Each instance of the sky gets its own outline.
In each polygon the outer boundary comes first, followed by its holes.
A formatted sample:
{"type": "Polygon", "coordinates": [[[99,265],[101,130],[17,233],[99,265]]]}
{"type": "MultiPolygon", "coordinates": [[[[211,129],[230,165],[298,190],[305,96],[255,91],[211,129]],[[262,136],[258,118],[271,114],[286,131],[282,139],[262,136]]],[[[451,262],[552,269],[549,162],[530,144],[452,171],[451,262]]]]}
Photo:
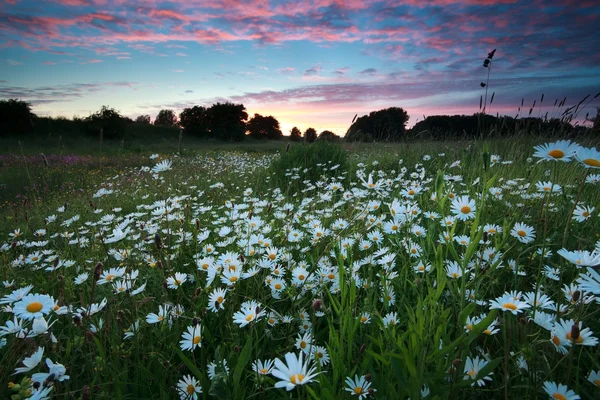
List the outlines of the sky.
{"type": "Polygon", "coordinates": [[[593,0],[414,0],[399,1],[317,0],[306,1],[172,0],[3,0],[0,4],[0,99],[17,98],[31,102],[34,113],[44,116],[85,117],[107,105],[132,118],[142,114],[154,116],[165,107],[178,112],[188,107],[228,101],[245,105],[250,116],[256,113],[277,117],[285,134],[294,126],[345,134],[354,116],[389,107],[403,107],[410,116],[409,126],[430,115],[478,113],[488,70],[481,64],[491,50],[497,49],[491,65],[488,96],[495,95],[488,112],[516,116],[523,100],[525,115],[535,100],[537,105],[532,115],[560,116],[563,110],[590,94],[579,120],[600,105],[600,72],[600,2],[593,0]],[[556,99],[567,97],[566,108],[553,107],[556,99]]]}

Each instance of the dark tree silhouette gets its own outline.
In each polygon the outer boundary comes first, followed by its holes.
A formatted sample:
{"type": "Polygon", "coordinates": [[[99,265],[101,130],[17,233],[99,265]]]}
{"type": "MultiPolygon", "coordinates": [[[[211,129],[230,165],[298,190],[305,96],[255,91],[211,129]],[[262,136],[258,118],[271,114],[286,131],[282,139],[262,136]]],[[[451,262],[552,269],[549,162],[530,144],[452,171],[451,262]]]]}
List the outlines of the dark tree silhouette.
{"type": "Polygon", "coordinates": [[[151,119],[150,115],[139,115],[135,120],[136,123],[143,124],[151,124],[151,119]]]}
{"type": "Polygon", "coordinates": [[[290,132],[290,140],[295,141],[300,141],[301,139],[302,134],[300,130],[296,127],[293,127],[291,131],[290,132]]]}
{"type": "Polygon", "coordinates": [[[194,107],[184,109],[179,116],[180,124],[186,132],[195,136],[203,138],[207,138],[210,136],[208,114],[208,108],[201,106],[192,106],[194,107]]]}
{"type": "Polygon", "coordinates": [[[259,114],[254,114],[254,117],[248,121],[246,128],[249,133],[249,137],[260,139],[264,139],[277,140],[282,138],[282,133],[280,129],[280,125],[278,121],[272,116],[263,116],[259,114]]]}
{"type": "Polygon", "coordinates": [[[30,133],[33,129],[33,122],[36,117],[36,115],[31,112],[31,104],[17,99],[11,99],[7,100],[0,100],[0,136],[9,136],[15,134],[21,134],[30,133]]]}
{"type": "Polygon", "coordinates": [[[164,110],[160,110],[154,122],[154,125],[171,126],[175,126],[177,123],[177,117],[174,111],[170,109],[162,109],[164,110]]]}
{"type": "Polygon", "coordinates": [[[347,131],[345,138],[350,141],[357,140],[356,138],[361,138],[365,135],[370,135],[375,141],[395,141],[403,139],[406,129],[406,125],[409,119],[407,112],[403,108],[391,107],[389,108],[373,112],[367,116],[363,116],[355,120],[347,131]]]}
{"type": "Polygon", "coordinates": [[[318,140],[329,141],[331,142],[339,139],[341,138],[334,133],[328,130],[325,130],[321,132],[318,137],[318,140]]]}
{"type": "Polygon", "coordinates": [[[89,116],[85,119],[87,132],[93,134],[98,134],[102,128],[103,136],[105,138],[114,138],[121,137],[124,133],[127,120],[117,111],[109,106],[103,105],[99,111],[89,116]]]}
{"type": "Polygon", "coordinates": [[[311,127],[310,127],[305,131],[304,136],[304,140],[309,143],[315,142],[317,138],[317,134],[315,129],[311,127]]]}
{"type": "Polygon", "coordinates": [[[217,103],[212,105],[207,111],[209,129],[211,137],[221,140],[234,141],[240,141],[245,138],[246,126],[248,116],[244,104],[235,104],[229,103],[217,103]]]}

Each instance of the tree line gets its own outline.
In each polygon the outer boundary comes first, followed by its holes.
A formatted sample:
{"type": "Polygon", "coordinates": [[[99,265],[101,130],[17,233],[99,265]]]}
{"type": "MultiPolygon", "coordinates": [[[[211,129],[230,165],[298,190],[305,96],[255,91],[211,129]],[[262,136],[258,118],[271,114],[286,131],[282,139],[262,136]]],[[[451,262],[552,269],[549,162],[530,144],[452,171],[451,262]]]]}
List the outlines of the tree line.
{"type": "MultiPolygon", "coordinates": [[[[182,130],[186,135],[203,139],[213,139],[227,141],[241,141],[247,137],[264,140],[278,140],[284,137],[279,121],[275,117],[256,114],[250,118],[243,104],[217,103],[209,107],[197,105],[186,108],[177,115],[173,109],[160,110],[153,121],[150,115],[140,115],[134,120],[124,116],[110,106],[102,106],[100,110],[84,118],[74,119],[38,117],[33,113],[29,103],[16,99],[0,100],[0,137],[26,134],[52,128],[92,135],[100,135],[107,139],[123,138],[132,125],[140,127],[152,125],[167,130],[182,130]]],[[[330,141],[340,140],[365,142],[422,139],[438,140],[487,136],[506,136],[526,133],[572,135],[585,131],[600,132],[600,107],[595,117],[585,117],[593,124],[591,129],[571,124],[566,118],[514,118],[506,116],[495,116],[479,113],[471,115],[448,115],[429,116],[418,122],[410,129],[405,129],[409,119],[408,113],[401,107],[389,107],[360,117],[355,116],[343,139],[327,129],[318,134],[314,128],[309,128],[302,132],[295,126],[289,133],[290,140],[312,142],[317,140],[330,141]]]]}

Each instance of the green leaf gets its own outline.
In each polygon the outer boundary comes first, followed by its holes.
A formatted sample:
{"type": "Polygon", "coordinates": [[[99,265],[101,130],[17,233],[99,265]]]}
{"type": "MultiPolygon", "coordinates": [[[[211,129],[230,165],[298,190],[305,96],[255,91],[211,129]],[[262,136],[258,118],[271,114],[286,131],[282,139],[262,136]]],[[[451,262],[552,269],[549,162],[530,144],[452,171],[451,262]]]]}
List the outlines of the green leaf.
{"type": "Polygon", "coordinates": [[[234,393],[237,394],[240,387],[240,384],[242,373],[249,361],[251,356],[252,342],[252,335],[250,335],[247,340],[241,352],[236,366],[233,375],[233,385],[234,393]]]}
{"type": "Polygon", "coordinates": [[[194,375],[196,378],[200,380],[202,375],[200,371],[193,362],[193,361],[186,357],[182,351],[179,347],[178,348],[177,346],[176,351],[180,358],[183,362],[189,369],[194,375]]]}

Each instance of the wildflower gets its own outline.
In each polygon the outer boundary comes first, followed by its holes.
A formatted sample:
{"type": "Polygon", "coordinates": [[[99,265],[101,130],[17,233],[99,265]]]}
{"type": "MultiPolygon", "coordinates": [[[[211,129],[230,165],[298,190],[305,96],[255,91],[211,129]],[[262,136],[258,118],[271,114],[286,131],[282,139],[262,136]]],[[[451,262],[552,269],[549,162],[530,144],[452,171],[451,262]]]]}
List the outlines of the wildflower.
{"type": "Polygon", "coordinates": [[[298,356],[290,352],[285,355],[285,363],[278,359],[275,359],[275,366],[271,373],[274,376],[281,380],[275,383],[275,388],[280,388],[285,387],[287,391],[293,390],[296,386],[310,383],[318,374],[315,367],[311,365],[310,359],[303,363],[303,352],[300,352],[298,356]]]}
{"type": "Polygon", "coordinates": [[[212,381],[218,373],[223,373],[228,376],[230,370],[228,366],[227,365],[227,360],[222,360],[222,361],[218,363],[218,364],[214,361],[208,364],[207,368],[207,372],[210,380],[212,381]]]}
{"type": "Polygon", "coordinates": [[[55,306],[55,301],[50,295],[28,294],[19,301],[14,304],[13,309],[14,315],[25,320],[30,320],[41,317],[48,314],[55,306]]]}
{"type": "Polygon", "coordinates": [[[580,275],[577,280],[577,284],[579,285],[581,290],[592,293],[596,295],[600,295],[600,274],[592,268],[587,268],[587,273],[584,275],[580,275]]]}
{"type": "Polygon", "coordinates": [[[170,310],[170,306],[166,304],[164,305],[160,305],[158,314],[153,313],[149,313],[146,317],[146,322],[149,324],[153,324],[158,323],[164,321],[165,318],[169,316],[170,310]]]}
{"type": "Polygon", "coordinates": [[[174,277],[168,277],[167,280],[167,287],[170,289],[178,289],[181,285],[187,281],[187,274],[178,272],[176,272],[174,277]]]}
{"type": "Polygon", "coordinates": [[[535,239],[535,233],[534,228],[529,226],[522,223],[516,223],[511,232],[511,236],[517,238],[520,242],[525,244],[529,243],[535,239]]]}
{"type": "Polygon", "coordinates": [[[227,293],[227,289],[217,288],[209,295],[209,300],[208,307],[211,312],[217,312],[223,309],[222,304],[226,301],[225,296],[227,293]]]}
{"type": "Polygon", "coordinates": [[[66,375],[66,370],[65,366],[59,363],[55,363],[47,357],[46,359],[46,364],[49,369],[49,373],[36,373],[32,375],[31,379],[35,382],[41,383],[50,378],[51,376],[55,380],[62,382],[69,379],[71,377],[68,375],[66,375]]]}
{"type": "Polygon", "coordinates": [[[20,367],[16,368],[13,374],[16,374],[30,371],[34,368],[40,363],[43,356],[44,351],[44,347],[40,347],[30,356],[25,358],[22,363],[23,363],[24,367],[20,367]]]}
{"type": "Polygon", "coordinates": [[[357,375],[355,375],[355,378],[347,377],[345,382],[347,386],[345,389],[347,391],[352,395],[357,395],[359,400],[365,398],[369,395],[371,390],[375,393],[376,389],[370,389],[372,383],[369,381],[367,381],[364,375],[360,377],[357,375]]]}
{"type": "Polygon", "coordinates": [[[390,326],[395,326],[398,322],[397,317],[397,313],[395,312],[391,312],[387,314],[386,315],[383,319],[383,323],[386,328],[390,326]]]}
{"type": "Polygon", "coordinates": [[[489,301],[490,305],[490,309],[499,309],[503,311],[508,311],[515,315],[523,311],[523,309],[530,308],[530,305],[526,303],[521,301],[510,293],[505,293],[505,294],[493,300],[489,301]]]}
{"type": "Polygon", "coordinates": [[[492,378],[489,376],[485,376],[478,379],[478,375],[482,369],[486,366],[488,362],[484,359],[480,359],[478,355],[473,359],[468,356],[465,363],[464,372],[465,374],[464,379],[469,380],[477,380],[471,384],[473,387],[476,383],[479,386],[484,386],[486,380],[491,382],[492,378]]]}
{"type": "Polygon", "coordinates": [[[243,328],[251,322],[259,320],[263,316],[266,314],[265,310],[261,310],[260,304],[255,302],[250,302],[247,304],[242,304],[240,311],[234,313],[233,318],[233,322],[239,325],[240,328],[243,328]]]}
{"type": "Polygon", "coordinates": [[[464,221],[474,218],[476,209],[475,201],[471,199],[467,196],[461,196],[453,199],[451,206],[451,210],[456,217],[461,220],[464,221]]]}
{"type": "Polygon", "coordinates": [[[554,184],[550,181],[546,182],[541,181],[536,183],[536,187],[539,193],[560,193],[562,189],[560,185],[556,184],[554,184]]]}
{"type": "Polygon", "coordinates": [[[578,222],[582,222],[590,218],[595,209],[595,207],[585,206],[577,206],[573,213],[573,219],[578,222]]]}
{"type": "Polygon", "coordinates": [[[156,174],[162,172],[164,172],[170,169],[171,169],[172,163],[170,160],[163,160],[155,165],[152,169],[152,172],[156,174]]]}
{"type": "Polygon", "coordinates": [[[590,371],[590,372],[587,379],[588,379],[588,381],[595,385],[595,386],[600,387],[600,373],[596,371],[590,371]]]}
{"type": "Polygon", "coordinates": [[[462,277],[463,273],[462,271],[462,267],[455,261],[447,261],[446,264],[446,273],[448,277],[456,279],[462,277]]]}
{"type": "Polygon", "coordinates": [[[261,375],[267,375],[271,373],[273,368],[274,362],[273,360],[265,360],[264,362],[261,360],[255,360],[252,366],[252,370],[261,375]]]}
{"type": "Polygon", "coordinates": [[[196,400],[198,399],[198,394],[202,394],[202,388],[196,378],[189,375],[185,375],[177,384],[177,389],[180,395],[180,400],[187,400],[191,399],[196,400]]]}
{"type": "Polygon", "coordinates": [[[182,333],[182,339],[180,343],[181,350],[187,350],[194,351],[197,347],[201,347],[201,324],[196,325],[187,327],[187,332],[182,333]]]}
{"type": "Polygon", "coordinates": [[[310,332],[306,332],[303,336],[299,334],[297,339],[296,342],[296,348],[302,351],[306,354],[310,354],[313,341],[313,340],[312,336],[310,332]]]}
{"type": "Polygon", "coordinates": [[[582,163],[585,168],[600,168],[600,152],[595,147],[591,148],[579,147],[575,156],[578,161],[582,163]]]}
{"type": "Polygon", "coordinates": [[[544,389],[549,396],[550,399],[555,400],[559,399],[562,400],[579,400],[580,396],[576,394],[573,390],[569,390],[566,385],[558,384],[550,381],[546,381],[543,385],[544,389]]]}
{"type": "Polygon", "coordinates": [[[371,322],[371,318],[369,313],[367,312],[363,312],[359,318],[360,322],[365,325],[370,323],[371,322]]]}
{"type": "Polygon", "coordinates": [[[567,162],[571,160],[571,159],[580,148],[579,144],[572,143],[568,140],[562,140],[557,142],[534,146],[535,153],[534,151],[533,157],[540,158],[538,162],[545,161],[560,161],[567,162]]]}
{"type": "Polygon", "coordinates": [[[330,360],[327,349],[323,346],[313,346],[312,349],[312,355],[314,360],[318,362],[321,367],[326,366],[329,362],[330,360]]]}
{"type": "Polygon", "coordinates": [[[600,252],[595,251],[591,253],[589,251],[581,250],[569,251],[563,248],[558,251],[557,253],[570,262],[580,267],[592,267],[600,265],[600,252]]]}

